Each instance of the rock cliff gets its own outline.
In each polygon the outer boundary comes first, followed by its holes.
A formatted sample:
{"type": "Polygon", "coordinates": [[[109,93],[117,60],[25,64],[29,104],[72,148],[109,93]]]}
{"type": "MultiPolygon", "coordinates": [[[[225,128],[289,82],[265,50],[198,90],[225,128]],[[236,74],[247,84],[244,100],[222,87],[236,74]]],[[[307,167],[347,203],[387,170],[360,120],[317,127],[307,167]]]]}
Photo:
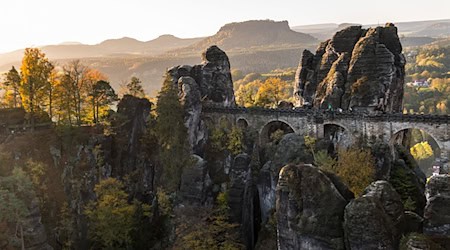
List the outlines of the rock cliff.
{"type": "Polygon", "coordinates": [[[402,110],[403,88],[405,72],[405,58],[402,53],[402,47],[397,32],[397,28],[392,24],[388,23],[385,27],[379,27],[367,29],[363,29],[359,26],[351,26],[336,33],[333,38],[321,43],[314,54],[307,50],[303,52],[296,75],[294,87],[294,96],[298,106],[306,106],[325,109],[330,107],[334,109],[339,108],[346,110],[360,107],[387,112],[398,112],[402,110]]]}
{"type": "Polygon", "coordinates": [[[227,54],[216,46],[210,46],[203,54],[203,64],[191,66],[187,65],[182,65],[170,68],[167,73],[174,87],[178,88],[180,98],[186,112],[185,121],[186,128],[188,129],[188,139],[194,153],[202,155],[202,148],[207,139],[206,125],[200,118],[203,102],[207,102],[228,107],[236,106],[230,67],[230,63],[227,54]]]}
{"type": "Polygon", "coordinates": [[[344,209],[348,202],[347,197],[344,197],[329,178],[321,171],[318,168],[308,164],[301,164],[297,165],[288,165],[282,168],[280,172],[277,190],[276,212],[277,216],[279,249],[345,249],[344,242],[344,231],[342,227],[342,223],[344,215],[344,209]]]}

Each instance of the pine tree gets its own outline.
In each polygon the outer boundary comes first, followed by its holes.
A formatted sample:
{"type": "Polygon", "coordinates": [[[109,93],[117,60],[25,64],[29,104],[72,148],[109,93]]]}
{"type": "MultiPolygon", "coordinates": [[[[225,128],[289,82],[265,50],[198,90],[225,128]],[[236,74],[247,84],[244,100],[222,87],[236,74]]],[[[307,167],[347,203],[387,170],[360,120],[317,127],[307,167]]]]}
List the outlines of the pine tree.
{"type": "Polygon", "coordinates": [[[187,138],[187,130],[184,124],[184,116],[185,112],[180,102],[178,94],[178,89],[173,84],[169,77],[166,78],[158,97],[156,111],[157,114],[155,130],[159,141],[160,153],[159,160],[163,168],[163,184],[168,191],[176,191],[179,187],[181,179],[182,168],[189,163],[189,146],[187,138]]]}
{"type": "Polygon", "coordinates": [[[6,90],[5,99],[6,104],[8,107],[12,107],[16,108],[21,106],[21,102],[19,93],[19,89],[21,81],[21,77],[13,65],[12,68],[6,73],[5,74],[5,81],[1,84],[3,85],[3,89],[6,90]]]}
{"type": "Polygon", "coordinates": [[[141,80],[138,78],[133,76],[130,82],[126,84],[126,90],[127,94],[131,95],[136,97],[143,98],[145,97],[145,93],[143,88],[141,80]]]}

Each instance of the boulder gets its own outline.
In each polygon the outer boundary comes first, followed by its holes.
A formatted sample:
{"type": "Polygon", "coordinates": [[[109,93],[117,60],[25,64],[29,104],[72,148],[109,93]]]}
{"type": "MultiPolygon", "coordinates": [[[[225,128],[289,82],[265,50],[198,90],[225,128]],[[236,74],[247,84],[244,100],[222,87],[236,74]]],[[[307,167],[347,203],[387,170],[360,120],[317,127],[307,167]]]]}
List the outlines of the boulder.
{"type": "Polygon", "coordinates": [[[409,211],[405,211],[401,219],[401,224],[400,222],[399,230],[403,235],[407,235],[410,233],[423,233],[423,228],[424,218],[413,212],[409,211]]]}
{"type": "Polygon", "coordinates": [[[434,242],[426,236],[421,234],[412,233],[404,237],[400,246],[400,249],[405,250],[441,250],[446,249],[434,242]]]}
{"type": "Polygon", "coordinates": [[[393,222],[399,221],[404,211],[403,206],[400,195],[396,191],[389,182],[383,180],[379,180],[372,183],[366,188],[363,194],[364,195],[378,198],[381,203],[386,214],[390,217],[393,222]]]}
{"type": "Polygon", "coordinates": [[[308,164],[303,164],[295,165],[291,164],[282,168],[279,175],[279,179],[276,191],[276,212],[278,227],[278,235],[279,249],[344,249],[344,232],[342,226],[344,211],[347,201],[341,194],[330,179],[318,168],[308,164]]]}
{"type": "Polygon", "coordinates": [[[365,195],[351,201],[345,208],[345,214],[344,227],[346,238],[346,248],[354,250],[363,250],[380,249],[389,250],[397,249],[393,223],[391,219],[384,209],[381,201],[376,197],[365,195]]]}
{"type": "Polygon", "coordinates": [[[426,193],[427,202],[424,213],[425,222],[424,225],[424,234],[432,236],[450,238],[450,175],[439,175],[431,177],[426,186],[426,193]]]}

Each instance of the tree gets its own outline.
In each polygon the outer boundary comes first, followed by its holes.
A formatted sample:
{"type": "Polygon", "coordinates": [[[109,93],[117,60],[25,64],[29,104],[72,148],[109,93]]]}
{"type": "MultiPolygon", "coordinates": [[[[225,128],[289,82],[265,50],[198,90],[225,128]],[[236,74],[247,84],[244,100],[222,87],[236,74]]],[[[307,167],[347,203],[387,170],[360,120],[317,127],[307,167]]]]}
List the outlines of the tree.
{"type": "Polygon", "coordinates": [[[339,150],[338,155],[338,159],[336,164],[334,168],[335,173],[336,173],[356,196],[360,196],[368,185],[374,180],[375,170],[375,161],[369,149],[350,148],[348,149],[343,149],[339,150]]]}
{"type": "Polygon", "coordinates": [[[90,221],[89,234],[90,238],[106,249],[128,248],[132,242],[132,237],[131,233],[133,229],[134,222],[133,217],[136,210],[136,205],[128,203],[128,195],[123,191],[124,185],[119,180],[112,178],[107,178],[96,185],[94,189],[97,199],[95,202],[91,202],[86,208],[85,213],[90,221]]]}
{"type": "Polygon", "coordinates": [[[100,116],[100,111],[104,109],[109,107],[112,103],[118,100],[118,96],[116,94],[114,90],[111,86],[109,82],[101,80],[97,82],[96,82],[93,87],[93,91],[91,94],[92,103],[93,107],[93,119],[94,123],[95,123],[99,122],[100,116]]]}
{"type": "Polygon", "coordinates": [[[29,214],[27,202],[32,199],[33,190],[32,188],[32,184],[28,177],[22,169],[16,167],[13,171],[11,176],[3,177],[0,178],[0,223],[6,222],[7,223],[14,223],[15,225],[16,232],[12,234],[12,239],[16,238],[19,233],[20,236],[21,248],[25,250],[23,227],[25,226],[24,221],[29,214]]]}
{"type": "Polygon", "coordinates": [[[86,86],[88,82],[87,77],[88,72],[88,68],[82,64],[81,64],[79,60],[75,60],[63,67],[63,73],[64,75],[62,81],[63,81],[62,85],[65,92],[69,101],[68,110],[68,114],[69,124],[72,125],[72,112],[75,116],[75,120],[77,125],[81,125],[82,121],[82,106],[84,102],[86,95],[86,86]]]}
{"type": "Polygon", "coordinates": [[[2,83],[6,92],[5,96],[7,100],[6,103],[8,107],[12,107],[16,108],[21,106],[21,102],[20,98],[19,89],[21,81],[21,77],[13,65],[12,68],[6,73],[5,74],[5,79],[3,83],[2,83]]]}
{"type": "Polygon", "coordinates": [[[145,93],[143,88],[141,80],[138,78],[133,76],[130,82],[126,84],[126,88],[127,94],[131,95],[136,97],[143,98],[145,97],[145,93]]]}
{"type": "Polygon", "coordinates": [[[44,53],[37,48],[27,48],[25,51],[24,56],[22,60],[21,71],[22,76],[19,90],[25,110],[30,113],[31,122],[34,126],[35,120],[35,113],[40,110],[45,98],[45,88],[49,81],[50,76],[54,66],[49,62],[44,53]]]}
{"type": "Polygon", "coordinates": [[[174,86],[168,75],[164,82],[161,90],[158,96],[156,111],[157,115],[155,127],[155,132],[157,136],[160,150],[159,159],[160,162],[163,166],[163,183],[168,191],[174,191],[178,190],[180,183],[182,170],[189,162],[189,144],[187,138],[187,130],[184,124],[184,116],[185,112],[180,102],[178,94],[178,90],[176,86],[174,86]]]}
{"type": "Polygon", "coordinates": [[[246,107],[250,107],[255,105],[255,101],[256,95],[259,89],[263,83],[261,80],[254,80],[256,81],[248,82],[250,83],[240,85],[237,91],[236,92],[236,100],[238,105],[246,107]]]}
{"type": "Polygon", "coordinates": [[[255,99],[255,104],[258,106],[269,107],[273,107],[277,105],[281,100],[286,100],[290,98],[290,93],[287,82],[282,80],[279,78],[274,78],[270,77],[262,84],[257,93],[255,99]]]}

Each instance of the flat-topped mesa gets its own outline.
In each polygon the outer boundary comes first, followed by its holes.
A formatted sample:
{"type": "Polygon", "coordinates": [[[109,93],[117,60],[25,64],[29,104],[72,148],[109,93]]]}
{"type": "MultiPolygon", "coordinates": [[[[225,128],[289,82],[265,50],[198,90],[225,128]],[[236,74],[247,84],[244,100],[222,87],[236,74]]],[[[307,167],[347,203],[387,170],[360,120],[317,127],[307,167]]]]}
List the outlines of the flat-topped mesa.
{"type": "Polygon", "coordinates": [[[377,110],[385,112],[402,112],[403,89],[405,73],[405,58],[402,52],[402,47],[397,33],[397,29],[393,24],[389,23],[382,27],[363,29],[359,26],[350,26],[336,33],[333,38],[321,43],[314,54],[307,50],[303,52],[296,75],[294,86],[294,96],[296,100],[296,106],[304,106],[322,109],[339,108],[346,110],[358,108],[362,108],[371,111],[377,110]]]}
{"type": "MultiPolygon", "coordinates": [[[[189,90],[195,90],[200,92],[200,98],[202,102],[212,102],[215,104],[221,104],[226,107],[232,107],[236,105],[235,100],[229,60],[225,52],[216,46],[210,46],[202,55],[203,60],[202,64],[192,66],[184,65],[174,67],[168,70],[168,73],[172,78],[173,83],[179,87],[180,92],[180,96],[188,98],[189,94],[183,91],[188,89],[183,87],[183,83],[188,82],[197,86],[189,88],[189,90]],[[186,78],[192,78],[187,81],[186,78]]],[[[198,96],[198,94],[193,94],[194,96],[198,96]]]]}

